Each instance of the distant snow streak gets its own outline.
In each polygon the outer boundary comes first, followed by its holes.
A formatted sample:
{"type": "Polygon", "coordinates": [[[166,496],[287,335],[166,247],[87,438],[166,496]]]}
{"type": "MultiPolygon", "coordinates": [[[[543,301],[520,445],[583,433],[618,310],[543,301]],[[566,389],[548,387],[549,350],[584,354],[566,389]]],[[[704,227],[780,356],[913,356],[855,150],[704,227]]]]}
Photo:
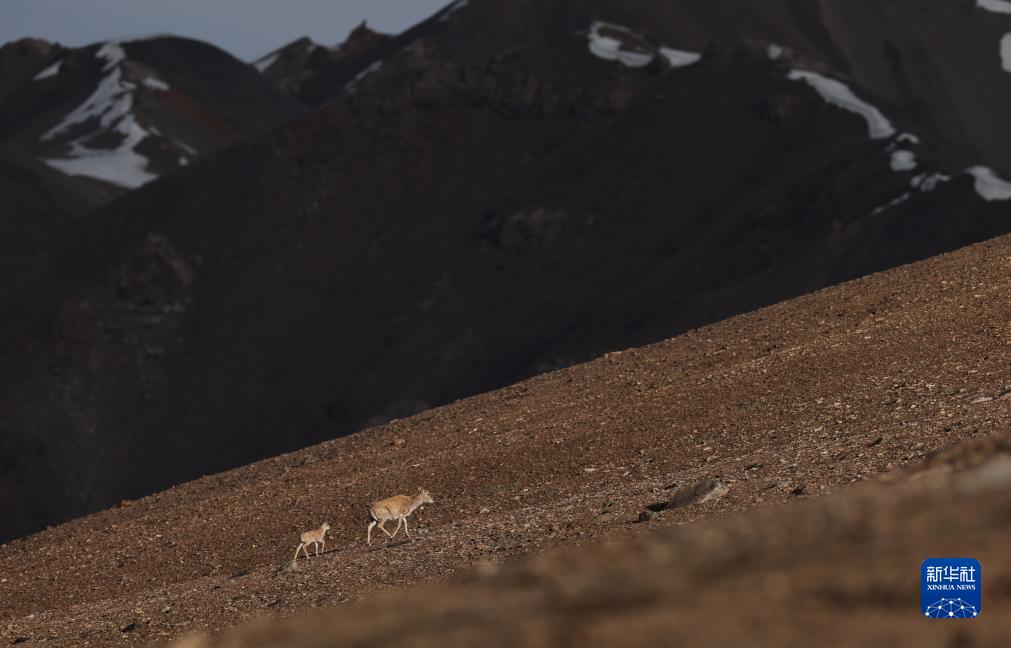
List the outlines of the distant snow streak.
{"type": "Polygon", "coordinates": [[[167,91],[171,88],[163,81],[155,77],[147,77],[142,80],[142,84],[147,87],[153,90],[162,91],[167,91]]]}
{"type": "Polygon", "coordinates": [[[929,192],[934,190],[941,184],[951,180],[951,176],[939,173],[922,173],[912,178],[911,185],[923,192],[929,192]]]}
{"type": "Polygon", "coordinates": [[[59,73],[64,60],[60,60],[46,68],[33,77],[37,81],[52,77],[59,73]]]}
{"type": "Polygon", "coordinates": [[[253,66],[260,72],[264,72],[272,66],[280,56],[280,52],[275,52],[253,62],[253,66]]]}
{"type": "Polygon", "coordinates": [[[1004,0],[977,0],[977,7],[996,13],[1011,14],[1011,2],[1004,0]]]}
{"type": "Polygon", "coordinates": [[[349,92],[354,92],[358,84],[366,77],[376,72],[384,65],[382,59],[374,62],[357,74],[354,79],[353,79],[344,86],[345,90],[349,92]]]}
{"type": "Polygon", "coordinates": [[[628,67],[636,68],[645,67],[653,61],[657,53],[664,58],[671,67],[681,67],[691,65],[699,61],[702,55],[699,53],[662,46],[652,50],[630,50],[625,48],[625,44],[618,38],[602,33],[602,29],[617,33],[622,33],[638,38],[637,34],[625,27],[600,21],[594,21],[591,25],[588,35],[588,48],[593,55],[604,60],[619,62],[628,67]]]}
{"type": "Polygon", "coordinates": [[[1002,201],[1011,200],[1011,183],[1001,178],[989,167],[977,165],[967,169],[966,172],[974,176],[975,180],[975,190],[981,197],[988,201],[1002,201]]]}
{"type": "Polygon", "coordinates": [[[1003,36],[1000,45],[1000,52],[1002,67],[1006,72],[1011,72],[1011,32],[1003,36]]]}
{"type": "Polygon", "coordinates": [[[447,22],[453,14],[468,5],[469,0],[458,0],[446,8],[443,14],[439,19],[440,22],[447,22]]]}
{"type": "Polygon", "coordinates": [[[906,150],[897,150],[892,153],[890,164],[892,170],[898,172],[911,171],[917,167],[916,157],[913,152],[906,150]]]}
{"type": "Polygon", "coordinates": [[[602,29],[609,29],[628,32],[627,28],[598,21],[592,24],[589,33],[589,50],[593,55],[605,60],[617,61],[629,67],[643,67],[647,65],[653,60],[654,56],[653,52],[643,52],[629,51],[622,48],[623,44],[620,40],[600,33],[602,29]]]}
{"type": "Polygon", "coordinates": [[[665,47],[660,47],[658,51],[668,62],[673,67],[680,67],[694,64],[701,59],[701,54],[693,52],[665,47]]]}
{"type": "Polygon", "coordinates": [[[890,121],[874,106],[858,98],[846,84],[813,72],[798,70],[792,70],[789,74],[790,80],[802,80],[812,87],[828,102],[836,106],[864,117],[868,124],[869,136],[873,139],[885,139],[893,136],[896,131],[890,121]]]}
{"type": "Polygon", "coordinates": [[[902,204],[909,200],[912,193],[907,191],[893,200],[876,208],[872,211],[871,215],[874,216],[889,210],[892,208],[902,204]]]}

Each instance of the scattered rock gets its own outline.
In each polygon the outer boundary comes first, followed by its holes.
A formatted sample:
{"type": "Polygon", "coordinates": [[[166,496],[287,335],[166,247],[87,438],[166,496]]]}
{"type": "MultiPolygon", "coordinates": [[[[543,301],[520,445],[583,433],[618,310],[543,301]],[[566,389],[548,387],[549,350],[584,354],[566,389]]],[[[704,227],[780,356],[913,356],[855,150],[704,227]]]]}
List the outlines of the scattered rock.
{"type": "Polygon", "coordinates": [[[479,514],[482,515],[488,514],[491,512],[489,508],[485,507],[484,507],[480,509],[479,514]]]}
{"type": "Polygon", "coordinates": [[[647,510],[642,511],[639,515],[637,519],[637,523],[642,523],[647,522],[653,519],[657,516],[657,513],[647,507],[647,510]]]}
{"type": "Polygon", "coordinates": [[[799,496],[805,493],[805,485],[800,485],[790,490],[790,494],[794,496],[799,496]]]}
{"type": "Polygon", "coordinates": [[[401,437],[395,437],[391,443],[394,447],[400,448],[406,446],[406,440],[401,437]]]}
{"type": "Polygon", "coordinates": [[[983,403],[992,401],[994,399],[991,397],[986,396],[982,396],[973,400],[972,403],[975,404],[983,403]]]}
{"type": "Polygon", "coordinates": [[[141,624],[138,622],[131,622],[131,623],[119,629],[123,633],[129,633],[137,630],[141,628],[141,624]]]}
{"type": "Polygon", "coordinates": [[[297,560],[289,560],[282,564],[277,567],[274,571],[274,577],[281,576],[290,572],[298,569],[297,560]]]}
{"type": "Polygon", "coordinates": [[[640,522],[648,520],[657,513],[698,504],[721,497],[729,491],[729,487],[721,481],[716,479],[703,479],[679,491],[667,502],[660,502],[648,505],[638,518],[640,522]]]}
{"type": "Polygon", "coordinates": [[[170,606],[163,606],[165,607],[161,608],[160,613],[167,613],[172,610],[172,607],[170,606]]]}
{"type": "Polygon", "coordinates": [[[782,479],[771,482],[762,488],[762,490],[767,490],[775,488],[782,488],[789,485],[789,480],[782,479]]]}
{"type": "Polygon", "coordinates": [[[878,445],[883,441],[883,436],[879,436],[873,440],[866,445],[868,448],[877,446],[878,445]]]}

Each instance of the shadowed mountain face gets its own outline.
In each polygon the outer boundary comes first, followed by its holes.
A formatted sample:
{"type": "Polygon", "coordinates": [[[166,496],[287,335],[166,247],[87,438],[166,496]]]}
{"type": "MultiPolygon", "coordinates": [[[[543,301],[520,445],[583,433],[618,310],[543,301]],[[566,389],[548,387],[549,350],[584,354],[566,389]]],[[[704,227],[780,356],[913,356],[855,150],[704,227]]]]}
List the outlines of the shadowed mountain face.
{"type": "MultiPolygon", "coordinates": [[[[0,482],[7,537],[195,476],[310,444],[616,349],[650,341],[827,285],[1011,230],[1011,186],[1000,179],[1001,157],[975,145],[971,133],[949,138],[929,109],[883,90],[897,82],[865,74],[847,58],[848,20],[871,22],[885,40],[905,25],[855,17],[803,10],[798,3],[770,3],[754,9],[689,2],[473,2],[455,4],[396,40],[385,41],[332,79],[330,100],[313,113],[133,192],[91,216],[26,294],[6,308],[0,327],[0,448],[8,464],[0,482]]],[[[997,37],[992,15],[957,3],[937,10],[936,40],[896,45],[903,57],[997,37]]],[[[1006,81],[998,65],[979,83],[1006,81]]],[[[892,2],[889,11],[912,12],[912,2],[892,2]]],[[[882,65],[892,55],[872,44],[882,65]]]]}
{"type": "Polygon", "coordinates": [[[0,226],[4,235],[0,244],[0,303],[31,280],[86,213],[118,196],[186,166],[199,157],[261,132],[300,113],[300,108],[245,65],[212,46],[178,37],[116,40],[74,50],[38,40],[20,40],[0,48],[0,197],[0,226]]]}
{"type": "Polygon", "coordinates": [[[254,62],[254,66],[261,71],[265,79],[308,106],[316,106],[332,98],[335,92],[350,75],[355,75],[380,59],[387,50],[386,46],[399,39],[375,32],[363,23],[351,32],[346,41],[336,47],[323,46],[303,37],[273,52],[254,62]]]}

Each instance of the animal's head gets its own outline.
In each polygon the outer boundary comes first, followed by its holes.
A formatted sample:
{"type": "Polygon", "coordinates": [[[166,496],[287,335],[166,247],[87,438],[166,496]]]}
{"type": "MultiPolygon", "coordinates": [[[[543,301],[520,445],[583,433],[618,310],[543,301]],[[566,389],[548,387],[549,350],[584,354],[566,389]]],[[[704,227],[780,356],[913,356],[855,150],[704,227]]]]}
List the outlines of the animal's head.
{"type": "Polygon", "coordinates": [[[422,503],[434,503],[433,499],[428,491],[422,488],[419,488],[419,495],[421,499],[422,503]]]}
{"type": "Polygon", "coordinates": [[[328,522],[324,522],[321,526],[321,527],[324,531],[328,531],[331,527],[328,522]]]}

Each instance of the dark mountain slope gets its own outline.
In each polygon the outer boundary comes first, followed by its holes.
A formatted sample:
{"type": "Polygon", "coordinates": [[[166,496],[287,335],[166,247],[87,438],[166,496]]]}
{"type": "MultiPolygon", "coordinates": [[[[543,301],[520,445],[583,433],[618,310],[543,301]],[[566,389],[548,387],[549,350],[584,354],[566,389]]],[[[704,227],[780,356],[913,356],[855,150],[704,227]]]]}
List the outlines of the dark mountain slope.
{"type": "Polygon", "coordinates": [[[190,163],[196,158],[266,130],[297,115],[302,109],[239,61],[212,46],[180,38],[158,37],[96,44],[87,48],[69,49],[42,41],[20,41],[0,47],[0,227],[6,235],[0,245],[0,262],[7,271],[0,283],[0,305],[35,276],[35,270],[65,241],[86,214],[119,195],[190,163]]]}
{"type": "Polygon", "coordinates": [[[523,45],[551,46],[564,34],[586,29],[591,21],[605,21],[631,27],[655,41],[683,49],[702,51],[711,43],[736,43],[764,53],[770,44],[779,46],[787,58],[799,58],[806,67],[848,81],[880,101],[881,107],[905,117],[904,127],[936,141],[952,165],[986,164],[1011,177],[1011,125],[1002,107],[1011,104],[1011,72],[1002,65],[1002,39],[1011,32],[1011,13],[993,12],[977,5],[977,0],[956,0],[928,5],[918,0],[883,0],[879,2],[852,2],[848,0],[773,0],[743,3],[736,0],[629,0],[625,2],[602,0],[532,2],[470,1],[438,25],[453,34],[439,39],[446,56],[459,60],[481,59],[489,49],[523,45]]]}
{"type": "Polygon", "coordinates": [[[374,62],[384,53],[389,53],[384,46],[397,39],[371,30],[366,23],[357,26],[340,46],[332,47],[320,45],[305,36],[257,60],[254,65],[268,81],[308,106],[316,106],[331,98],[335,88],[341,87],[341,82],[374,62]]]}

